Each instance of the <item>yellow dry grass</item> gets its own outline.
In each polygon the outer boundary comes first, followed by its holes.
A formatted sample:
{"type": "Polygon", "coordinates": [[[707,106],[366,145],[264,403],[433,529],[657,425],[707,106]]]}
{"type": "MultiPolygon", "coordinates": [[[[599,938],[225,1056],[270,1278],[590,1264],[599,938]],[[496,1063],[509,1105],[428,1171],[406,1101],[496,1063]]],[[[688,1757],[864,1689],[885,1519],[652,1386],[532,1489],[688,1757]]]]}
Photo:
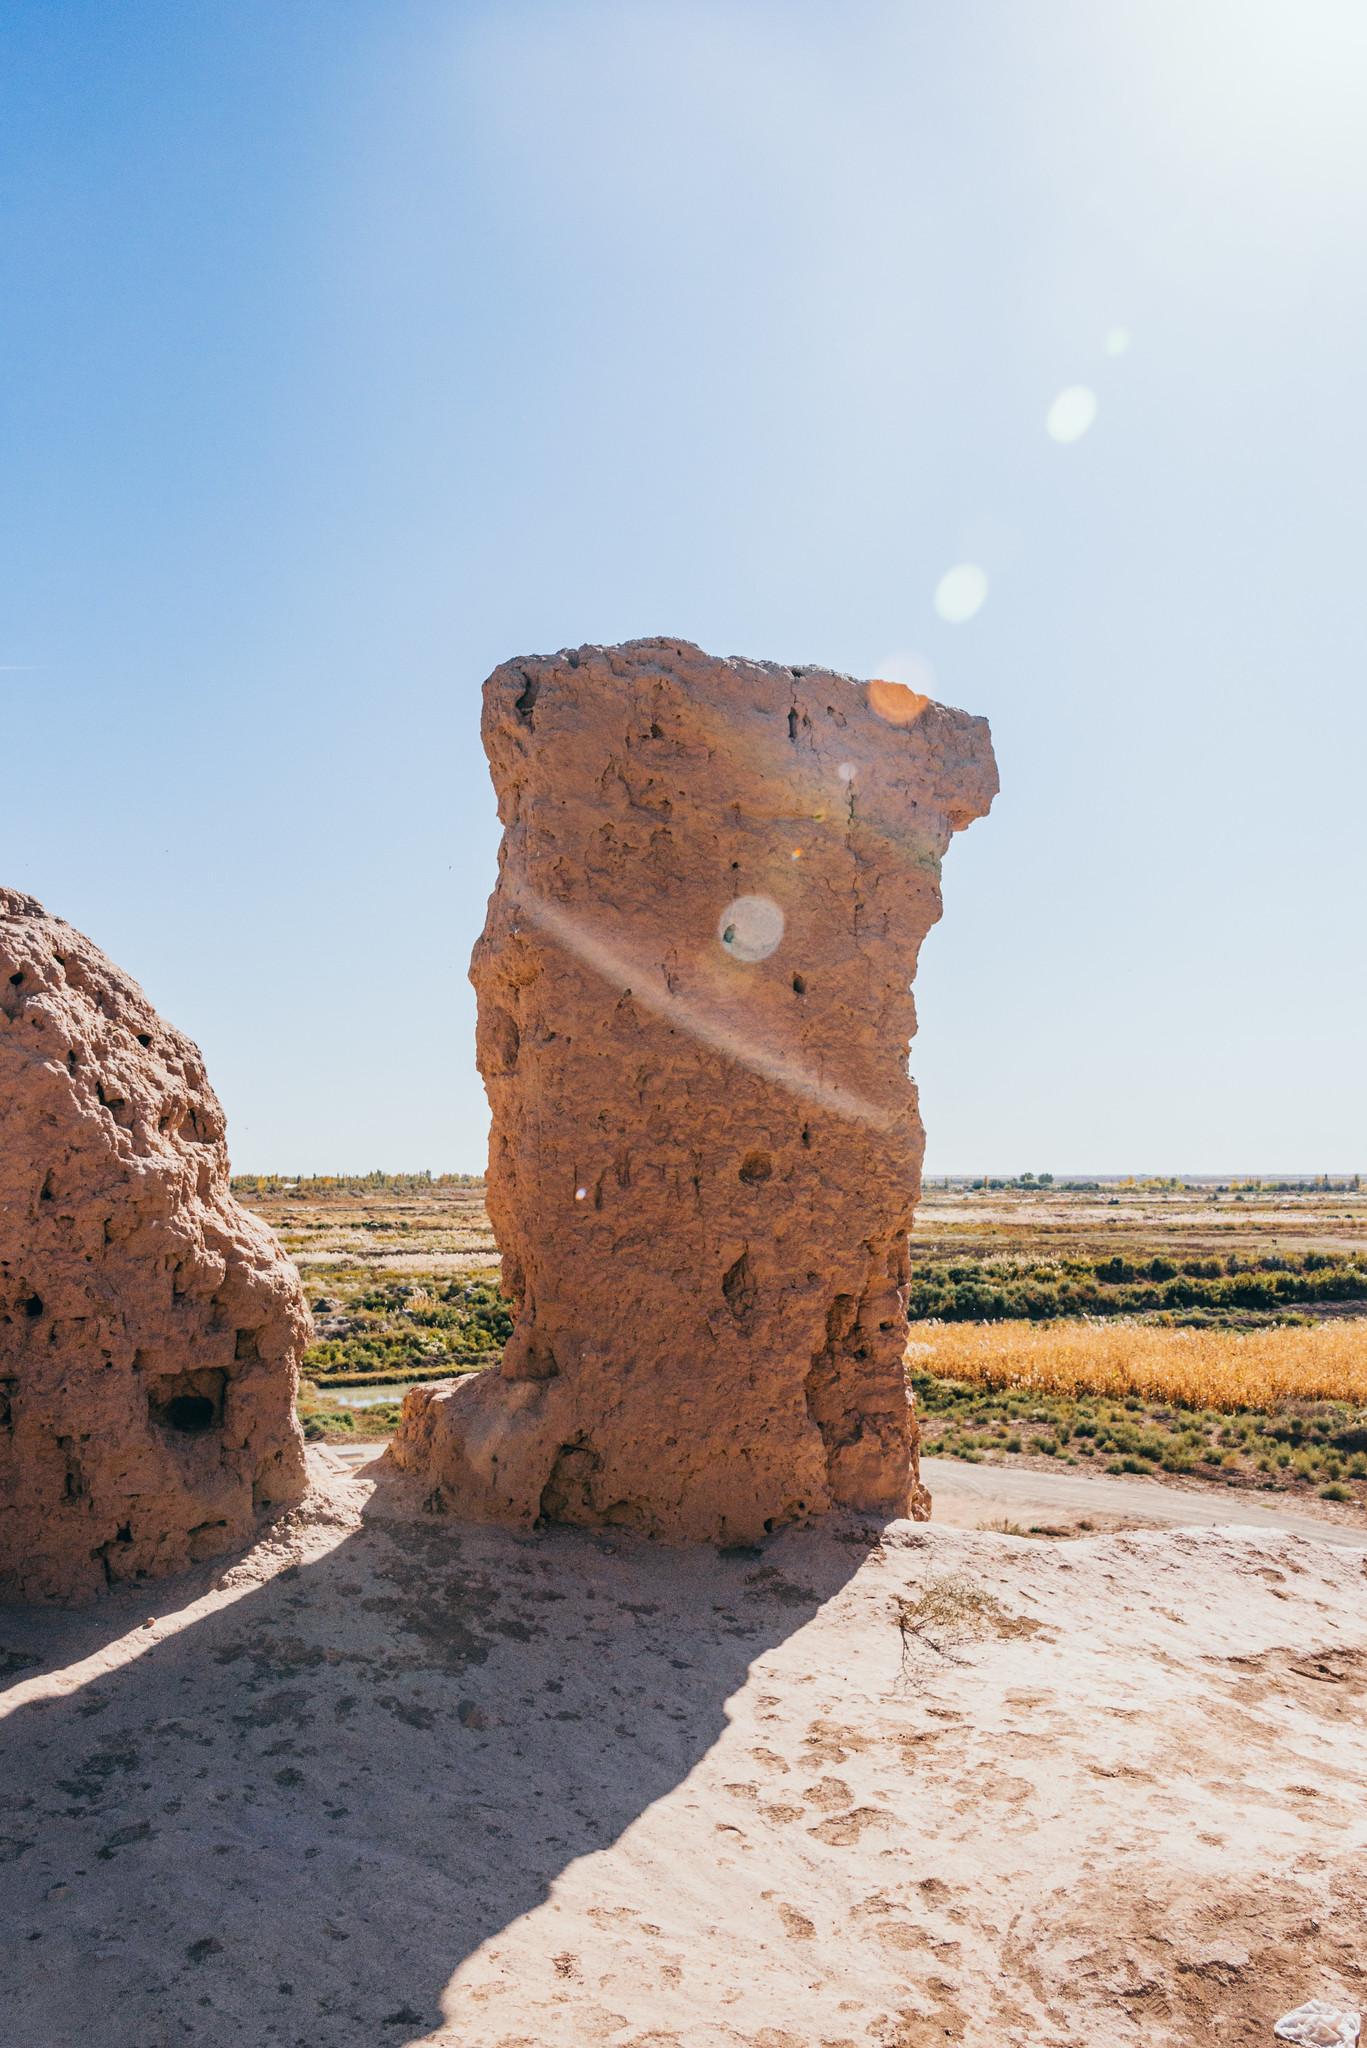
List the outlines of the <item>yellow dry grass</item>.
{"type": "Polygon", "coordinates": [[[1296,1398],[1367,1402],[1367,1323],[1355,1321],[1243,1331],[1157,1327],[1116,1321],[1083,1321],[914,1324],[908,1357],[910,1367],[939,1377],[1000,1387],[1014,1386],[1044,1394],[1126,1396],[1216,1410],[1265,1409],[1296,1398]]]}

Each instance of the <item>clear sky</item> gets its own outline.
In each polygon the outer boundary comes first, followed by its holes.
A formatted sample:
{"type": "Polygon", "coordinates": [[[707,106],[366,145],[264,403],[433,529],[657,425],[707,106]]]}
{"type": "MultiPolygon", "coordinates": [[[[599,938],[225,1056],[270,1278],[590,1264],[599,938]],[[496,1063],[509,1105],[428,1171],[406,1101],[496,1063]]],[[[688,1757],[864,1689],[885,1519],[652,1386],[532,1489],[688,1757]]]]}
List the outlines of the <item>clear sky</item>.
{"type": "Polygon", "coordinates": [[[1004,794],[946,859],[946,918],[924,948],[914,1049],[933,1171],[1367,1169],[1364,925],[1367,370],[1367,13],[1358,0],[619,0],[126,0],[9,0],[0,23],[0,750],[0,875],[88,931],[206,1051],[240,1169],[482,1168],[485,1124],[465,966],[494,874],[496,826],[476,729],[480,681],[502,657],[660,632],[734,652],[912,678],[992,720],[1004,794]],[[935,591],[957,564],[981,570],[988,594],[970,619],[942,618],[935,591]]]}

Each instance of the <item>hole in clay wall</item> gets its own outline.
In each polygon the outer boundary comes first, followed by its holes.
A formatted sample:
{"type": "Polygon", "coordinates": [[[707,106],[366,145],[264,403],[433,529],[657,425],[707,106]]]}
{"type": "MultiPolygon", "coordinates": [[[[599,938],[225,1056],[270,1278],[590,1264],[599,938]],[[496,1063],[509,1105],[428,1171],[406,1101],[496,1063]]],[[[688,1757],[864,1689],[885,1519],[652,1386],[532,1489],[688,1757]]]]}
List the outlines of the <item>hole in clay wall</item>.
{"type": "Polygon", "coordinates": [[[539,1521],[544,1524],[564,1521],[590,1523],[599,1519],[593,1511],[593,1480],[603,1461],[583,1437],[574,1442],[560,1446],[542,1492],[539,1507],[539,1521]]]}
{"type": "Polygon", "coordinates": [[[773,1164],[770,1155],[762,1150],[757,1150],[746,1155],[739,1169],[739,1177],[741,1181],[752,1185],[765,1183],[772,1176],[773,1164]]]}
{"type": "Polygon", "coordinates": [[[216,1428],[222,1424],[226,1376],[221,1370],[202,1370],[161,1376],[151,1382],[148,1389],[148,1410],[150,1423],[177,1435],[199,1435],[216,1428]]]}
{"type": "Polygon", "coordinates": [[[792,981],[793,991],[800,996],[805,995],[807,985],[804,977],[800,974],[794,974],[792,981]]]}
{"type": "Polygon", "coordinates": [[[828,1306],[826,1328],[828,1342],[836,1343],[848,1336],[858,1320],[858,1303],[854,1296],[847,1294],[837,1294],[828,1306]]]}
{"type": "Polygon", "coordinates": [[[102,1106],[108,1109],[116,1124],[125,1129],[131,1127],[133,1120],[133,1112],[128,1100],[115,1090],[107,1092],[102,1082],[97,1082],[96,1092],[97,1098],[102,1106]]]}
{"type": "Polygon", "coordinates": [[[743,1252],[722,1278],[722,1293],[733,1316],[740,1323],[746,1322],[756,1309],[758,1292],[751,1270],[747,1252],[743,1252]]]}
{"type": "Polygon", "coordinates": [[[186,1433],[197,1433],[212,1427],[216,1419],[213,1401],[208,1396],[180,1395],[173,1397],[161,1405],[156,1418],[163,1426],[186,1433]]]}
{"type": "Polygon", "coordinates": [[[18,1385],[17,1379],[0,1379],[0,1428],[13,1429],[13,1401],[18,1385]]]}
{"type": "Polygon", "coordinates": [[[520,1051],[520,1032],[516,1021],[510,1012],[500,1006],[492,1006],[487,1012],[487,1020],[481,1019],[481,1035],[493,1072],[510,1073],[515,1069],[520,1051]]]}
{"type": "Polygon", "coordinates": [[[75,1447],[75,1440],[69,1437],[57,1436],[56,1443],[65,1460],[65,1471],[63,1497],[65,1501],[73,1503],[87,1499],[89,1491],[81,1462],[75,1447]]]}
{"type": "Polygon", "coordinates": [[[532,723],[534,707],[540,692],[540,683],[523,673],[524,689],[516,700],[515,708],[521,717],[532,723]]]}

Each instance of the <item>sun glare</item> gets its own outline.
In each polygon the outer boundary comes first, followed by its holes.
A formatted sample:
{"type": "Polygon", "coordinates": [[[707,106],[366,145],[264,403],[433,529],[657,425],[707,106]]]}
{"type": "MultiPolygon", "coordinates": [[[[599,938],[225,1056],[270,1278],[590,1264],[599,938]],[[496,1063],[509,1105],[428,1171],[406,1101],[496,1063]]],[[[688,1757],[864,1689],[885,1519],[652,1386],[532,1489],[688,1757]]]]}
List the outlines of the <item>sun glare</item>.
{"type": "Polygon", "coordinates": [[[868,701],[872,710],[886,723],[901,727],[908,726],[921,716],[930,700],[927,695],[913,689],[904,683],[884,678],[873,678],[868,683],[868,701]]]}
{"type": "Polygon", "coordinates": [[[718,922],[718,939],[733,959],[747,963],[754,963],[769,957],[781,942],[784,931],[784,918],[780,907],[767,896],[745,895],[732,901],[723,912],[718,922]]]}
{"type": "Polygon", "coordinates": [[[1046,430],[1053,440],[1063,445],[1078,441],[1090,430],[1097,416],[1098,404],[1095,392],[1088,386],[1074,385],[1061,390],[1050,405],[1046,418],[1046,430]]]}
{"type": "Polygon", "coordinates": [[[941,576],[934,593],[933,604],[937,615],[948,624],[960,624],[971,620],[982,607],[988,595],[988,580],[985,570],[976,563],[961,563],[952,567],[941,576]]]}

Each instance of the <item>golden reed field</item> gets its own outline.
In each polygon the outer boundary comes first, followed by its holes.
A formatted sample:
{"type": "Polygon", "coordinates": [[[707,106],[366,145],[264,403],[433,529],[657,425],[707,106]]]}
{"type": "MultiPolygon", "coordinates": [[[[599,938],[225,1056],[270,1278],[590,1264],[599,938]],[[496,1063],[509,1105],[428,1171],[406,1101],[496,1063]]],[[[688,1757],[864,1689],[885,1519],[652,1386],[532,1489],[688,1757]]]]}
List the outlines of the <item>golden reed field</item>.
{"type": "Polygon", "coordinates": [[[1068,1396],[1087,1393],[1223,1411],[1271,1408],[1291,1399],[1367,1402],[1367,1321],[1353,1319],[1307,1327],[1272,1327],[1246,1331],[1155,1327],[1127,1321],[924,1323],[913,1325],[909,1359],[916,1370],[974,1384],[1068,1396]]]}

